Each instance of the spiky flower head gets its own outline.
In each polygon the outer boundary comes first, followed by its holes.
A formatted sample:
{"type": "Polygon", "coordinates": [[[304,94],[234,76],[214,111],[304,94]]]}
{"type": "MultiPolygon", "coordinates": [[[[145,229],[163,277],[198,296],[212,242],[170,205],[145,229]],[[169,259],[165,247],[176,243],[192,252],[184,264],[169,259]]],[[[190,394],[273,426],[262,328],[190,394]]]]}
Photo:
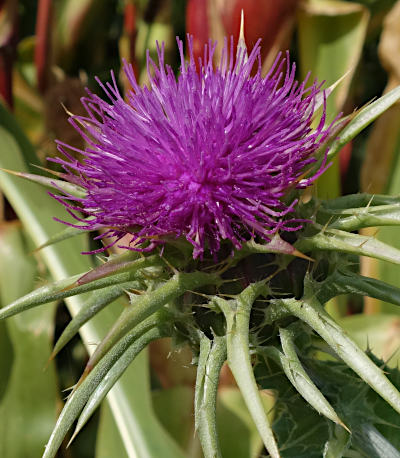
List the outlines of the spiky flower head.
{"type": "Polygon", "coordinates": [[[56,196],[79,221],[78,211],[86,216],[84,229],[108,228],[102,237],[113,237],[111,244],[118,243],[126,233],[132,235],[122,247],[138,250],[150,250],[170,237],[185,237],[193,246],[193,257],[202,256],[206,249],[216,255],[223,240],[228,240],[238,249],[244,240],[257,236],[268,241],[275,232],[295,231],[301,228],[303,221],[293,214],[298,199],[287,199],[289,190],[307,187],[323,172],[323,166],[310,176],[310,170],[315,160],[315,152],[326,138],[330,128],[325,126],[325,108],[315,129],[311,127],[316,109],[324,98],[324,93],[316,82],[308,86],[295,80],[295,64],[291,64],[288,56],[278,57],[266,77],[261,74],[260,44],[256,44],[248,57],[244,47],[239,47],[235,57],[233,41],[225,42],[219,65],[213,65],[216,44],[210,43],[205,47],[204,58],[196,63],[192,51],[192,39],[188,39],[189,61],[185,60],[182,41],[177,40],[181,63],[178,77],[164,61],[164,47],[158,48],[158,65],[147,55],[149,86],[139,87],[130,64],[124,63],[124,71],[132,89],[126,95],[126,101],[120,94],[113,73],[111,83],[99,83],[108,97],[108,102],[91,92],[82,100],[88,116],[71,116],[70,121],[88,143],[79,162],[70,153],[74,148],[59,142],[58,146],[65,159],[55,159],[68,171],[68,180],[82,186],[88,193],[83,199],[68,195],[56,196]]]}

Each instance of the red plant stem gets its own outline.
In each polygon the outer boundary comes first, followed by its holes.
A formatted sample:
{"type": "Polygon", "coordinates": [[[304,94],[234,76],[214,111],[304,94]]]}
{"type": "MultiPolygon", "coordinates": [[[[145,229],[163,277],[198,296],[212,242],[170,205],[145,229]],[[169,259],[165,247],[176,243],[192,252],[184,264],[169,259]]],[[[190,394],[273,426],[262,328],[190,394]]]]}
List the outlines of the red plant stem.
{"type": "Polygon", "coordinates": [[[13,107],[13,94],[12,89],[13,63],[15,58],[17,41],[18,17],[17,14],[18,0],[14,0],[14,3],[6,2],[6,0],[0,0],[0,12],[5,15],[9,15],[10,27],[10,31],[9,35],[5,37],[3,42],[0,43],[0,95],[11,110],[13,107]],[[5,9],[7,11],[1,11],[5,9]]]}
{"type": "Polygon", "coordinates": [[[203,57],[204,51],[204,44],[208,43],[208,39],[210,38],[210,30],[208,18],[208,6],[207,0],[189,0],[186,9],[186,29],[189,34],[193,36],[193,53],[195,58],[195,62],[198,62],[198,58],[203,57]]]}
{"type": "Polygon", "coordinates": [[[0,48],[0,93],[2,97],[10,108],[13,109],[12,81],[12,71],[15,52],[10,45],[5,45],[0,48]]]}
{"type": "Polygon", "coordinates": [[[128,0],[125,6],[124,13],[124,31],[129,41],[129,60],[133,65],[135,61],[135,47],[137,34],[136,21],[137,18],[136,13],[136,8],[133,2],[128,0]]]}
{"type": "Polygon", "coordinates": [[[36,31],[36,42],[34,58],[37,76],[37,85],[40,92],[44,93],[48,84],[49,68],[50,46],[51,24],[52,0],[39,0],[37,12],[36,31]]]}

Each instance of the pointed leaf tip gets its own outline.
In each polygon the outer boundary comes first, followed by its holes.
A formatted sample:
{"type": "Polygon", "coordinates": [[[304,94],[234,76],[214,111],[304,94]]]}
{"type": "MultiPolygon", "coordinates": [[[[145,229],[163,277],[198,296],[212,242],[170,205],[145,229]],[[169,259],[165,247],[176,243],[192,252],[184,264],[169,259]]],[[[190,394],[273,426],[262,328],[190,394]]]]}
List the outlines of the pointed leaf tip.
{"type": "Polygon", "coordinates": [[[239,37],[239,41],[245,44],[244,27],[244,12],[242,8],[241,13],[241,19],[240,28],[239,37]]]}
{"type": "MultiPolygon", "coordinates": [[[[22,178],[35,183],[64,192],[78,198],[82,198],[86,196],[86,192],[84,188],[68,181],[61,180],[47,177],[40,175],[30,173],[13,171],[13,170],[2,168],[0,170],[7,173],[17,177],[22,178]]],[[[61,178],[66,178],[68,175],[57,172],[54,172],[46,168],[38,167],[61,178]]]]}
{"type": "Polygon", "coordinates": [[[294,249],[292,253],[290,253],[294,256],[307,260],[311,262],[315,262],[315,259],[308,256],[299,251],[300,250],[294,249]]]}
{"type": "Polygon", "coordinates": [[[247,48],[245,40],[244,27],[244,12],[242,8],[241,13],[241,19],[239,35],[238,43],[237,48],[237,59],[241,59],[240,60],[241,63],[245,63],[247,61],[248,57],[247,48]]]}

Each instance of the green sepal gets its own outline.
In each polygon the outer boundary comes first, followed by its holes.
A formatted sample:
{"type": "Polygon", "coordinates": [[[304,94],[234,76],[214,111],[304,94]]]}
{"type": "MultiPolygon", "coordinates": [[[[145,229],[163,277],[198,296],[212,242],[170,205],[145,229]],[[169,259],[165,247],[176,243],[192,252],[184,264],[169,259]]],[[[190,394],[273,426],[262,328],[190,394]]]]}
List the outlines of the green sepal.
{"type": "MultiPolygon", "coordinates": [[[[400,264],[400,250],[382,242],[373,237],[350,233],[336,229],[320,228],[320,232],[312,236],[299,239],[294,246],[303,252],[309,252],[315,250],[322,250],[366,256],[382,260],[391,262],[395,264],[400,264]]],[[[318,225],[314,225],[312,229],[317,229],[318,225]]]]}
{"type": "Polygon", "coordinates": [[[350,339],[345,332],[332,318],[325,310],[318,300],[312,288],[306,278],[305,291],[305,295],[300,301],[293,298],[287,299],[277,299],[278,302],[295,316],[305,322],[320,335],[341,359],[398,412],[400,413],[400,393],[387,378],[384,374],[358,346],[350,339]]]}
{"type": "Polygon", "coordinates": [[[400,196],[392,196],[376,194],[360,193],[342,196],[334,199],[320,201],[322,211],[323,210],[331,211],[338,210],[345,210],[353,208],[369,207],[386,205],[399,204],[400,200],[400,196]]]}
{"type": "Polygon", "coordinates": [[[259,348],[259,350],[264,356],[271,357],[281,366],[289,380],[302,397],[319,413],[339,425],[348,430],[331,405],[313,382],[303,367],[297,355],[292,333],[289,329],[280,328],[280,337],[283,353],[274,347],[259,348]]]}
{"type": "Polygon", "coordinates": [[[116,299],[124,294],[125,290],[133,289],[138,286],[138,282],[129,282],[103,289],[100,294],[96,291],[92,292],[89,298],[84,303],[77,314],[74,316],[65,328],[55,345],[50,358],[54,358],[61,350],[79,331],[82,326],[105,307],[116,299]]]}
{"type": "Polygon", "coordinates": [[[34,250],[35,252],[39,251],[47,247],[52,245],[79,235],[85,234],[87,231],[86,225],[81,227],[83,228],[71,226],[67,226],[62,230],[55,234],[51,237],[44,243],[34,250]]]}
{"type": "Polygon", "coordinates": [[[325,303],[332,298],[342,294],[356,294],[362,296],[367,296],[400,306],[400,288],[389,284],[379,280],[363,276],[348,270],[337,269],[325,280],[314,284],[317,294],[318,299],[321,303],[325,303]]]}
{"type": "MultiPolygon", "coordinates": [[[[141,269],[159,265],[162,261],[158,255],[153,255],[136,259],[137,254],[133,252],[128,252],[113,258],[104,264],[88,272],[55,282],[40,288],[8,305],[0,310],[0,320],[15,315],[35,306],[72,296],[86,292],[96,290],[110,286],[134,281],[141,269]]],[[[140,290],[141,284],[138,282],[135,287],[140,290]]]]}
{"type": "Polygon", "coordinates": [[[194,290],[205,285],[209,285],[216,284],[220,282],[218,275],[199,272],[185,273],[181,273],[177,272],[172,278],[157,288],[141,295],[135,296],[135,300],[130,306],[126,307],[122,313],[90,358],[85,369],[84,375],[91,371],[98,362],[117,341],[144,319],[151,315],[172,300],[179,297],[189,290],[194,290]]]}
{"type": "Polygon", "coordinates": [[[331,145],[327,157],[328,161],[332,160],[342,148],[383,113],[400,99],[400,85],[375,101],[369,104],[357,112],[357,113],[338,135],[334,142],[331,145]]]}
{"type": "Polygon", "coordinates": [[[226,344],[226,340],[224,336],[214,336],[212,342],[203,333],[200,338],[200,351],[197,371],[195,393],[195,427],[201,443],[203,452],[205,458],[220,458],[222,457],[218,439],[216,418],[217,396],[220,372],[227,356],[226,344]]]}
{"type": "Polygon", "coordinates": [[[18,172],[5,169],[1,169],[4,171],[11,174],[16,176],[41,185],[54,189],[59,192],[63,192],[67,194],[70,194],[78,198],[85,198],[87,194],[85,189],[79,186],[68,181],[51,178],[40,175],[22,172],[18,172]]]}
{"type": "Polygon", "coordinates": [[[161,329],[160,325],[162,321],[162,317],[156,313],[155,315],[145,320],[139,325],[128,333],[124,338],[119,341],[92,371],[73,391],[69,397],[57,421],[45,450],[43,458],[53,458],[56,454],[66,434],[83,409],[92,394],[112,367],[130,346],[145,333],[154,328],[161,329]]]}
{"type": "Polygon", "coordinates": [[[233,374],[247,406],[259,432],[265,446],[272,457],[277,458],[281,456],[271,427],[263,406],[258,387],[254,377],[249,348],[249,323],[251,310],[254,302],[260,294],[264,294],[268,291],[264,280],[250,285],[240,294],[233,300],[227,301],[219,297],[215,297],[214,301],[224,314],[227,322],[226,340],[227,344],[227,358],[229,366],[233,374]]]}
{"type": "Polygon", "coordinates": [[[253,240],[247,241],[249,242],[244,242],[240,249],[236,251],[234,256],[228,260],[228,264],[230,267],[235,265],[244,258],[253,254],[278,254],[289,255],[307,259],[310,260],[310,258],[306,256],[292,245],[286,241],[282,239],[278,233],[276,233],[269,242],[263,243],[258,243],[253,240]]]}
{"type": "Polygon", "coordinates": [[[327,213],[326,218],[334,219],[332,223],[328,221],[328,228],[342,230],[349,232],[368,227],[383,226],[396,226],[400,225],[400,203],[395,204],[378,206],[369,206],[358,208],[354,208],[338,210],[328,210],[327,213]]]}
{"type": "MultiPolygon", "coordinates": [[[[84,274],[79,274],[66,279],[57,281],[37,289],[30,293],[20,298],[8,305],[0,309],[0,319],[4,319],[22,312],[29,309],[43,304],[73,296],[86,292],[97,290],[111,286],[134,281],[137,273],[135,272],[125,272],[109,277],[105,277],[87,284],[76,286],[76,282],[84,274]]],[[[138,281],[137,288],[142,287],[138,281]]]]}
{"type": "Polygon", "coordinates": [[[165,327],[159,326],[149,330],[129,346],[104,376],[93,392],[90,396],[84,408],[79,417],[76,427],[69,443],[70,444],[81,430],[87,422],[111,389],[140,352],[145,348],[153,341],[161,338],[170,336],[170,334],[165,327]]]}
{"type": "Polygon", "coordinates": [[[133,273],[149,267],[157,267],[165,264],[159,255],[142,256],[138,253],[133,251],[127,251],[119,255],[111,257],[108,261],[98,266],[81,276],[76,282],[74,286],[79,286],[107,277],[125,272],[133,273]]]}

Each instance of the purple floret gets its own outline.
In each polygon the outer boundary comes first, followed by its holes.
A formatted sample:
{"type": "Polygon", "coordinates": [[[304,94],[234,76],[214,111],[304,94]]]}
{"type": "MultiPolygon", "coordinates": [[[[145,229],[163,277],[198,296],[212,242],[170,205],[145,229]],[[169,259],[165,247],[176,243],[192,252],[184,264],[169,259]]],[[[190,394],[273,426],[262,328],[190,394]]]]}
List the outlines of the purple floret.
{"type": "Polygon", "coordinates": [[[185,61],[182,41],[177,41],[182,64],[177,78],[171,68],[164,63],[164,48],[158,49],[158,66],[147,56],[149,87],[139,87],[130,64],[124,63],[124,70],[132,89],[123,100],[112,73],[112,83],[100,84],[108,98],[108,103],[90,91],[82,101],[88,113],[87,117],[71,116],[70,121],[88,143],[84,152],[58,141],[58,147],[64,158],[54,159],[67,170],[69,180],[83,187],[87,192],[85,199],[67,195],[55,196],[79,222],[85,220],[82,227],[88,230],[107,229],[100,237],[112,237],[108,246],[118,243],[127,233],[132,235],[124,244],[125,249],[148,250],[172,237],[185,237],[193,246],[193,257],[202,257],[206,249],[216,255],[223,240],[228,240],[238,249],[244,241],[257,235],[268,242],[275,232],[300,230],[303,221],[289,216],[294,210],[298,200],[282,203],[289,190],[307,187],[324,171],[324,164],[310,177],[308,172],[316,160],[314,154],[330,131],[325,126],[325,106],[316,129],[311,127],[316,103],[325,96],[317,82],[306,88],[306,82],[299,84],[295,79],[295,64],[290,63],[288,53],[285,58],[278,57],[267,76],[261,77],[260,47],[258,42],[247,59],[242,49],[234,58],[233,45],[225,43],[220,63],[217,67],[212,64],[216,45],[211,43],[205,49],[204,60],[196,65],[192,52],[192,42],[189,38],[189,61],[185,61]],[[82,161],[76,160],[67,150],[77,151],[83,155],[82,161]]]}

